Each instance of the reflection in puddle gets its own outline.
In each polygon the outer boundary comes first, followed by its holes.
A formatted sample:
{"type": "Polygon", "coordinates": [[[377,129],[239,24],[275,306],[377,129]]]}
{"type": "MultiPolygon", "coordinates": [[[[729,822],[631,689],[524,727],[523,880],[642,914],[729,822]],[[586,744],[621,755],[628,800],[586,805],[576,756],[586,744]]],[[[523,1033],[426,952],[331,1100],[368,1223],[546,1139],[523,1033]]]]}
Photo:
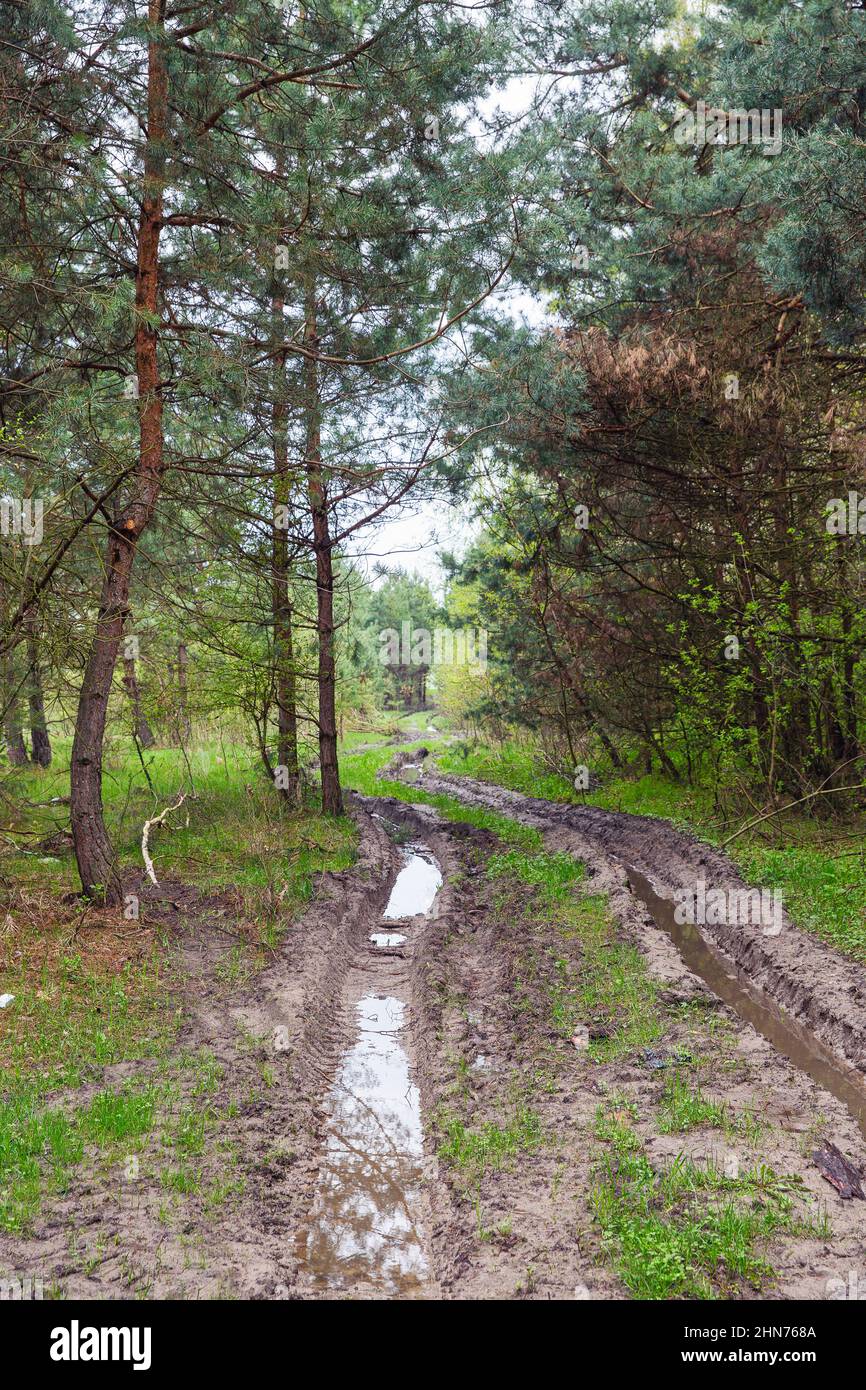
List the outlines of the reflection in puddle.
{"type": "Polygon", "coordinates": [[[370,940],[378,947],[388,947],[397,946],[405,943],[408,938],[404,935],[399,933],[377,933],[370,934],[370,940]]]}
{"type": "Polygon", "coordinates": [[[442,883],[442,875],[437,863],[425,845],[409,844],[403,851],[406,861],[396,880],[383,916],[383,920],[407,917],[427,913],[442,883]]]}
{"type": "Polygon", "coordinates": [[[329,1113],[328,1134],[308,1239],[308,1266],[319,1284],[336,1288],[362,1282],[383,1292],[407,1296],[423,1294],[427,1265],[416,1221],[422,1176],[421,1167],[423,1150],[418,1089],[410,1081],[408,1056],[396,1036],[403,1024],[405,1005],[390,996],[367,996],[357,1006],[360,1037],[341,1062],[327,1104],[329,1113]]]}
{"type": "MultiPolygon", "coordinates": [[[[407,1297],[423,1296],[428,1286],[428,1269],[417,1221],[421,1203],[423,1150],[419,1091],[411,1082],[408,1056],[397,1036],[405,1023],[405,1002],[391,995],[369,994],[356,1005],[358,1038],[340,1062],[326,1105],[328,1116],[326,1145],[306,1245],[307,1267],[320,1288],[407,1297]]],[[[413,843],[401,851],[405,861],[393,887],[383,919],[397,920],[427,913],[443,880],[438,864],[426,846],[413,843]]],[[[403,945],[408,939],[403,932],[373,932],[369,939],[378,947],[403,945]]]]}

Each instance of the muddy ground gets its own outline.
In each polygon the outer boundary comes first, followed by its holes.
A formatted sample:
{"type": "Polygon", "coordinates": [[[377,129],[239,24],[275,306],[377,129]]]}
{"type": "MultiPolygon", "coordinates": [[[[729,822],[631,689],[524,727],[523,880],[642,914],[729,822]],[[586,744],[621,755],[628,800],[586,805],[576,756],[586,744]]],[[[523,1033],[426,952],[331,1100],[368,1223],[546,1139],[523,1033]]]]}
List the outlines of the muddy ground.
{"type": "MultiPolygon", "coordinates": [[[[759,924],[709,924],[703,929],[738,968],[858,1069],[866,1072],[866,971],[797,927],[783,911],[778,935],[766,934],[759,924]]],[[[652,880],[662,895],[671,896],[677,888],[692,887],[699,878],[717,888],[745,888],[744,882],[724,853],[656,818],[607,811],[599,808],[551,803],[466,777],[457,777],[425,769],[422,784],[426,790],[458,797],[469,804],[482,805],[540,827],[560,827],[576,832],[582,843],[610,862],[632,865],[652,880]]]]}
{"type": "MultiPolygon", "coordinates": [[[[583,958],[579,935],[563,936],[531,885],[506,876],[493,891],[486,864],[504,845],[491,833],[388,798],[352,799],[360,836],[358,860],[349,871],[321,876],[315,901],[252,979],[227,985],[224,964],[234,927],[225,903],[176,890],[165,910],[178,959],[178,995],[183,1014],[177,1052],[212,1056],[210,1091],[197,1065],[178,1072],[176,1108],[197,1097],[210,1108],[198,1191],[183,1195],[165,1190],[165,1139],[155,1134],[143,1150],[135,1179],[94,1163],[75,1169],[67,1193],[48,1198],[30,1236],[0,1236],[0,1271],[37,1271],[55,1293],[74,1298],[447,1298],[614,1299],[631,1297],[614,1248],[605,1244],[589,1199],[608,1155],[598,1116],[612,1112],[660,1174],[680,1154],[720,1169],[733,1158],[743,1171],[765,1165],[789,1177],[804,1222],[767,1240],[761,1250],[776,1272],[761,1285],[720,1270],[713,1289],[725,1298],[823,1298],[866,1265],[865,1202],[841,1199],[809,1157],[829,1137],[856,1166],[866,1166],[864,1139],[846,1108],[780,1055],[695,977],[628,887],[622,857],[671,884],[700,867],[721,872],[710,853],[660,824],[539,803],[482,784],[425,773],[424,786],[488,805],[538,826],[548,851],[576,855],[587,867],[576,893],[608,895],[614,944],[636,945],[647,964],[661,1031],[653,1042],[602,1059],[561,1031],[552,1008],[563,976],[579,979],[583,958]],[[410,1214],[425,1255],[422,1275],[407,1285],[374,1260],[366,1275],[311,1266],[309,1238],[330,1114],[328,1098],[342,1057],[357,1038],[359,998],[393,996],[406,1005],[401,1037],[420,1096],[423,1177],[410,1214]],[[406,942],[384,950],[371,942],[400,864],[399,841],[423,839],[440,864],[445,880],[430,913],[402,923],[406,942]],[[678,1059],[698,1061],[701,1089],[735,1121],[731,1129],[697,1125],[681,1133],[661,1133],[660,1098],[678,1059]],[[517,1134],[518,1151],[474,1162],[473,1136],[517,1134]]],[[[815,943],[792,933],[750,944],[760,984],[791,991],[786,1000],[857,1061],[864,972],[815,943]]],[[[604,1037],[617,1022],[591,1009],[577,1023],[589,1037],[604,1037]]],[[[99,1085],[147,1077],[152,1063],[106,1073],[99,1085]]]]}

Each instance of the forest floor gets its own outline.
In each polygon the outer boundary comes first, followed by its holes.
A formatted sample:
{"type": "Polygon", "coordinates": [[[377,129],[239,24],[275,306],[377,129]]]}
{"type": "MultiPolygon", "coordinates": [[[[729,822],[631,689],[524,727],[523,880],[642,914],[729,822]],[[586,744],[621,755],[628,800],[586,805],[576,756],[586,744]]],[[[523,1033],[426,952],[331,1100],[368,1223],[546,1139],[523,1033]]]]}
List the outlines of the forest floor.
{"type": "MultiPolygon", "coordinates": [[[[0,929],[0,990],[15,997],[0,1014],[0,1277],[39,1279],[48,1298],[832,1298],[845,1296],[866,1268],[861,1201],[841,1198],[812,1157],[828,1141],[862,1170],[866,1145],[850,1109],[769,1043],[697,975],[628,884],[625,861],[645,870],[665,893],[698,871],[732,882],[731,864],[669,826],[533,798],[435,770],[394,744],[433,734],[416,720],[395,734],[352,737],[345,775],[357,788],[347,819],[330,822],[305,811],[274,825],[255,786],[224,758],[199,766],[200,800],[156,841],[160,887],[143,886],[134,859],[144,802],[116,764],[116,819],[141,917],[88,913],[74,901],[69,848],[55,826],[53,843],[3,866],[6,920],[0,929]],[[403,898],[384,922],[401,874],[439,868],[443,882],[431,902],[403,898]]],[[[865,1063],[866,980],[861,968],[786,922],[779,936],[713,942],[859,1075],[865,1063]]],[[[154,760],[155,796],[170,798],[178,754],[154,760]]],[[[40,784],[39,801],[63,792],[61,772],[40,784]]]]}

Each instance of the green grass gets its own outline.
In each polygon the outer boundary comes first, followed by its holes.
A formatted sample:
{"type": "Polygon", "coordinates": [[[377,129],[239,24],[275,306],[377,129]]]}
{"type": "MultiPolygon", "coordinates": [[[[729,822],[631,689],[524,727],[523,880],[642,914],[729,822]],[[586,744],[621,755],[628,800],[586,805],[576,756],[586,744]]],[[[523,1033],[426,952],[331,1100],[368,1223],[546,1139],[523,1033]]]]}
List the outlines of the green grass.
{"type": "Polygon", "coordinates": [[[564,1020],[566,1034],[576,1021],[590,1023],[594,1021],[606,1030],[607,1036],[592,1040],[589,1045],[589,1056],[599,1061],[609,1061],[648,1046],[662,1036],[665,1026],[658,1004],[659,985],[648,972],[646,961],[636,946],[617,940],[616,924],[608,909],[606,899],[599,896],[588,896],[571,901],[560,929],[565,940],[575,940],[582,948],[579,964],[562,973],[562,992],[569,991],[572,1003],[568,1018],[564,1020]]]}
{"type": "MultiPolygon", "coordinates": [[[[781,891],[783,904],[796,923],[852,957],[866,961],[866,839],[861,818],[858,822],[834,828],[793,811],[744,833],[725,849],[748,883],[781,891]]],[[[443,771],[475,777],[531,795],[627,813],[660,818],[717,846],[755,813],[744,800],[734,819],[722,820],[716,808],[713,790],[707,785],[687,786],[656,773],[638,778],[611,776],[600,790],[578,795],[566,778],[544,771],[539,750],[528,741],[511,741],[492,748],[481,744],[451,746],[436,757],[443,771]]]]}
{"type": "Polygon", "coordinates": [[[128,1151],[131,1143],[153,1129],[158,1093],[152,1086],[137,1087],[127,1086],[119,1090],[98,1092],[89,1105],[68,1111],[57,1107],[41,1108],[32,1088],[9,1095],[0,1110],[0,1229],[16,1231],[28,1229],[46,1191],[63,1192],[68,1185],[71,1168],[81,1163],[88,1148],[92,1151],[128,1151]]]}
{"type": "Polygon", "coordinates": [[[756,1140],[763,1128],[760,1119],[752,1110],[747,1110],[738,1115],[733,1114],[728,1106],[705,1097],[699,1086],[692,1083],[679,1071],[675,1071],[668,1077],[661,1097],[659,1115],[659,1131],[664,1134],[685,1132],[695,1128],[706,1127],[720,1129],[729,1134],[736,1133],[756,1140]]]}
{"type": "Polygon", "coordinates": [[[27,1233],[47,1196],[67,1191],[73,1170],[86,1162],[125,1163],[134,1154],[145,1154],[150,1144],[173,1153],[178,1161],[176,1169],[161,1169],[160,1182],[176,1193],[199,1191],[202,1172],[192,1162],[203,1157],[209,1145],[209,1132],[223,1113],[212,1098],[221,1087],[223,1069],[210,1052],[204,1051],[162,1061],[154,1078],[98,1091],[87,1105],[45,1105],[39,1084],[22,1082],[7,1092],[0,1110],[0,1229],[27,1233]]]}
{"type": "Polygon", "coordinates": [[[830,848],[794,844],[775,849],[748,843],[741,846],[733,844],[728,852],[748,880],[781,890],[783,904],[798,925],[820,937],[838,949],[862,961],[866,961],[866,845],[855,851],[841,849],[836,853],[830,848]]]}
{"type": "MultiPolygon", "coordinates": [[[[616,923],[609,911],[606,897],[576,891],[584,875],[584,866],[568,853],[509,851],[491,856],[486,867],[489,878],[503,885],[503,895],[497,904],[501,911],[509,906],[508,879],[534,887],[530,913],[542,913],[563,939],[562,949],[548,950],[548,967],[544,972],[552,1026],[563,1038],[571,1039],[579,1023],[606,1034],[590,1040],[586,1055],[596,1061],[608,1061],[649,1045],[662,1035],[665,1026],[658,1007],[658,985],[648,972],[644,958],[636,947],[617,939],[616,923]]],[[[524,979],[517,977],[516,1008],[531,1007],[530,979],[540,972],[532,953],[525,953],[523,963],[524,979]]]]}
{"type": "Polygon", "coordinates": [[[175,1036],[178,1018],[171,1005],[170,982],[156,952],[139,964],[126,965],[115,975],[88,965],[78,951],[53,957],[46,956],[36,969],[25,954],[14,968],[2,971],[2,988],[15,996],[14,1004],[4,1011],[0,1050],[0,1088],[5,1089],[26,1079],[39,1092],[78,1086],[97,1075],[101,1068],[122,1061],[132,1061],[163,1056],[175,1036]]]}
{"type": "Polygon", "coordinates": [[[479,1127],[469,1129],[459,1117],[447,1114],[440,1116],[439,1125],[445,1136],[438,1149],[438,1156],[458,1170],[462,1177],[472,1183],[478,1183],[488,1172],[500,1169],[522,1152],[529,1152],[539,1147],[543,1141],[540,1118],[532,1109],[521,1103],[516,1106],[513,1114],[503,1126],[488,1122],[479,1127]]]}
{"type": "MultiPolygon", "coordinates": [[[[478,828],[490,830],[506,842],[531,850],[541,846],[542,838],[539,832],[508,817],[485,808],[465,805],[455,798],[427,793],[421,786],[379,778],[378,773],[393,760],[396,751],[392,746],[346,756],[342,763],[342,776],[346,787],[370,796],[390,796],[409,804],[426,804],[434,807],[450,820],[470,824],[478,828]]],[[[421,747],[435,745],[432,738],[400,746],[400,752],[412,752],[421,747]]]]}
{"type": "MultiPolygon", "coordinates": [[[[178,877],[212,892],[232,887],[281,893],[286,909],[310,900],[313,875],[324,870],[346,868],[353,860],[356,841],[355,825],[347,818],[322,817],[313,802],[295,811],[285,808],[264,776],[256,756],[240,745],[208,745],[189,749],[185,757],[179,748],[152,749],[144,753],[145,772],[129,739],[117,737],[108,742],[103,787],[106,824],[122,863],[142,867],[140,844],[143,821],[174,802],[182,789],[189,797],[151,836],[151,849],[158,878],[178,877]]],[[[72,853],[19,852],[3,857],[4,868],[19,881],[35,880],[59,894],[79,887],[72,853]]],[[[52,796],[69,796],[69,740],[56,740],[51,769],[23,768],[9,775],[9,790],[34,802],[48,802],[52,796]]],[[[69,822],[67,807],[30,807],[19,829],[47,835],[69,822]]],[[[22,845],[32,844],[35,835],[20,835],[22,845]]]]}
{"type": "Polygon", "coordinates": [[[560,774],[544,770],[539,764],[537,752],[533,745],[508,742],[496,747],[458,743],[446,749],[437,758],[438,765],[443,772],[474,777],[529,795],[549,800],[562,801],[577,799],[571,781],[560,774]]]}
{"type": "Polygon", "coordinates": [[[597,1166],[591,1206],[602,1235],[603,1248],[633,1296],[649,1300],[676,1298],[708,1299],[736,1294],[744,1283],[760,1292],[776,1275],[761,1246],[780,1231],[827,1238],[826,1220],[799,1212],[792,1197],[800,1192],[799,1180],[760,1166],[736,1178],[726,1176],[713,1166],[700,1167],[681,1154],[660,1174],[653,1169],[634,1130],[610,1111],[598,1111],[596,1133],[607,1149],[597,1166]]]}
{"type": "Polygon", "coordinates": [[[520,850],[512,850],[492,855],[487,862],[487,873],[490,878],[495,879],[504,875],[512,875],[537,890],[545,903],[551,906],[571,901],[573,885],[581,881],[585,873],[584,865],[566,852],[550,854],[539,851],[533,854],[520,850]]]}

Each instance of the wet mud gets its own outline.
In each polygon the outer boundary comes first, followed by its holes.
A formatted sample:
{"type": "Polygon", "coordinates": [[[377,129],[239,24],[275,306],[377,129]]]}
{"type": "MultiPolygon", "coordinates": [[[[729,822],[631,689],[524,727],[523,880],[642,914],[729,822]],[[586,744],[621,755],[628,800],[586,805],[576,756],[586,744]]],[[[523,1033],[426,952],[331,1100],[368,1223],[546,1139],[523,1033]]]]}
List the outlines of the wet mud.
{"type": "MultiPolygon", "coordinates": [[[[866,1073],[866,969],[798,928],[783,910],[778,934],[769,933],[758,923],[701,925],[701,931],[750,982],[811,1030],[839,1059],[866,1073]]],[[[746,886],[726,855],[659,819],[549,802],[475,780],[424,770],[424,789],[454,796],[470,804],[483,805],[541,828],[571,829],[613,861],[651,879],[658,896],[672,900],[678,889],[693,889],[698,880],[725,891],[745,891],[746,886]]]]}
{"type": "MultiPolygon", "coordinates": [[[[657,993],[661,1032],[650,1048],[635,1047],[603,1059],[580,1049],[556,1026],[551,1008],[565,970],[578,981],[584,962],[582,942],[555,929],[531,884],[491,882],[486,866],[504,844],[492,833],[389,798],[351,798],[360,846],[353,868],[318,879],[315,899],[255,978],[228,991],[217,970],[226,953],[227,905],[186,895],[175,931],[185,1018],[178,1047],[208,1050],[222,1069],[215,1115],[200,1162],[205,1183],[232,1149],[239,1188],[216,1214],[194,1196],[166,1218],[158,1135],[134,1188],[93,1167],[74,1173],[69,1191],[49,1201],[29,1237],[0,1236],[0,1270],[37,1270],[69,1298],[224,1297],[279,1299],[623,1299],[631,1296],[601,1238],[590,1200],[602,1159],[596,1117],[618,1097],[632,1107],[634,1131],[657,1172],[684,1156],[701,1165],[764,1166],[789,1176],[821,1234],[792,1231],[769,1241],[766,1252],[777,1274],[762,1290],[732,1278],[718,1292],[731,1298],[828,1298],[853,1271],[866,1269],[863,1202],[844,1200],[821,1175],[810,1154],[829,1140],[857,1167],[866,1166],[866,1150],[851,1100],[760,1025],[663,918],[671,889],[703,867],[704,846],[661,842],[658,870],[634,826],[597,828],[594,817],[424,770],[423,786],[487,805],[537,826],[548,850],[571,853],[586,866],[579,892],[605,896],[615,927],[614,940],[640,950],[657,993]],[[660,1133],[659,1104],[675,1058],[693,1057],[704,1093],[732,1116],[759,1116],[760,1125],[660,1133]]],[[[716,967],[748,993],[760,986],[708,936],[716,967]]],[[[101,1079],[100,1084],[149,1074],[144,1064],[101,1079]]],[[[776,998],[777,1019],[807,1025],[776,998]]],[[[816,1014],[823,984],[819,973],[810,985],[816,1014]]],[[[599,1022],[591,1010],[581,1021],[591,1033],[599,1022]]]]}

